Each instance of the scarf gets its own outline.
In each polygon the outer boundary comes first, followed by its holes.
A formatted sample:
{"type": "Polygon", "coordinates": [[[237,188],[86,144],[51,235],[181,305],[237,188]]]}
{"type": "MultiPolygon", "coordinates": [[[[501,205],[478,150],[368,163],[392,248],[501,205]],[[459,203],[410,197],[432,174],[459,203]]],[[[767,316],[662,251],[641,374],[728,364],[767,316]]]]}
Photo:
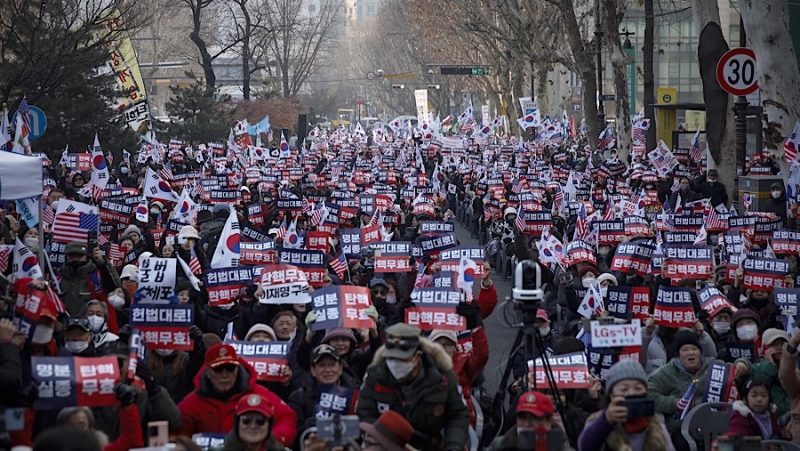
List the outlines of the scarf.
{"type": "Polygon", "coordinates": [[[752,412],[753,417],[759,427],[762,437],[766,439],[770,438],[773,434],[772,427],[772,421],[769,412],[765,412],[760,414],[752,412]]]}
{"type": "Polygon", "coordinates": [[[632,434],[640,433],[646,430],[650,423],[650,417],[641,417],[627,421],[623,424],[623,428],[627,433],[632,434]]]}

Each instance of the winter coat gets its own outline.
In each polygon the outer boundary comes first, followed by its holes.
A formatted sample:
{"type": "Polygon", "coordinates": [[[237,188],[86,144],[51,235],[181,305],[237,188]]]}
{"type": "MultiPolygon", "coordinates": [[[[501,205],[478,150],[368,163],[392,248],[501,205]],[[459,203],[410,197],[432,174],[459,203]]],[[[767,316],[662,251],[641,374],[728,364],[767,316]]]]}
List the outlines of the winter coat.
{"type": "Polygon", "coordinates": [[[729,421],[730,428],[727,435],[734,436],[760,436],[764,439],[778,438],[780,430],[778,424],[776,412],[770,412],[770,419],[772,426],[772,435],[765,437],[762,433],[761,429],[756,421],[750,408],[742,400],[738,400],[733,403],[733,407],[729,421]]]}
{"type": "Polygon", "coordinates": [[[102,451],[126,451],[135,448],[140,448],[144,446],[143,434],[141,429],[139,412],[136,404],[119,409],[120,427],[119,436],[116,440],[106,445],[102,451]]]}
{"type": "Polygon", "coordinates": [[[469,354],[463,353],[456,353],[453,358],[453,371],[457,376],[462,395],[470,413],[470,425],[475,426],[477,419],[472,396],[473,381],[482,373],[483,369],[488,361],[489,353],[488,340],[485,331],[483,327],[479,327],[473,331],[472,338],[472,350],[469,354]]]}
{"type": "Polygon", "coordinates": [[[580,435],[578,448],[582,451],[675,451],[670,435],[666,427],[663,416],[659,414],[652,416],[647,427],[644,431],[636,433],[628,433],[622,426],[608,422],[605,414],[606,410],[604,409],[591,415],[587,420],[586,425],[580,435]]]}
{"type": "Polygon", "coordinates": [[[647,386],[648,397],[655,401],[655,411],[664,415],[667,427],[671,435],[679,430],[681,422],[680,417],[682,412],[677,408],[677,404],[692,383],[697,380],[696,390],[693,398],[695,405],[705,398],[705,388],[703,382],[712,359],[705,360],[697,373],[693,375],[679,367],[678,357],[675,357],[652,373],[649,377],[647,386]]]}
{"type": "Polygon", "coordinates": [[[781,416],[788,412],[790,407],[790,401],[786,391],[778,380],[778,366],[770,359],[764,358],[750,368],[753,379],[765,381],[770,388],[770,397],[772,402],[777,408],[778,415],[781,416]]]}
{"type": "MultiPolygon", "coordinates": [[[[649,374],[665,365],[670,359],[671,352],[668,351],[662,339],[657,332],[648,336],[646,329],[643,329],[643,348],[646,349],[644,369],[649,374]]],[[[702,358],[717,358],[716,346],[708,333],[703,333],[700,338],[700,342],[702,349],[702,358]]]]}
{"type": "Polygon", "coordinates": [[[784,351],[781,360],[778,371],[779,380],[790,400],[790,419],[786,428],[791,436],[791,441],[800,445],[800,377],[797,372],[797,367],[798,353],[790,354],[784,351]]]}
{"type": "Polygon", "coordinates": [[[267,399],[273,404],[275,411],[275,423],[272,427],[272,434],[282,445],[291,446],[295,440],[296,432],[296,413],[279,398],[267,389],[256,383],[257,375],[254,368],[243,359],[239,358],[240,367],[235,385],[228,399],[222,399],[214,393],[210,382],[206,374],[207,367],[202,367],[195,377],[195,390],[184,398],[178,406],[182,417],[182,424],[180,430],[181,435],[191,436],[195,433],[205,432],[212,433],[229,433],[232,429],[236,405],[241,397],[253,393],[258,394],[267,399]]]}
{"type": "MultiPolygon", "coordinates": [[[[319,403],[320,395],[324,390],[322,386],[318,384],[316,380],[309,376],[309,381],[305,384],[291,393],[289,396],[288,404],[294,410],[297,415],[297,430],[302,431],[310,427],[315,426],[315,411],[319,403]]],[[[345,374],[342,374],[338,386],[349,389],[353,389],[356,385],[356,381],[345,374]]],[[[353,392],[348,404],[350,404],[348,414],[354,414],[356,399],[357,401],[357,389],[353,392]]]]}
{"type": "Polygon", "coordinates": [[[88,301],[93,299],[106,300],[106,294],[121,286],[120,279],[113,265],[107,260],[103,266],[98,266],[91,260],[76,268],[65,264],[61,270],[60,286],[62,293],[61,298],[69,314],[73,316],[80,314],[81,309],[88,301]]]}
{"type": "MultiPolygon", "coordinates": [[[[181,424],[181,415],[176,405],[167,392],[162,386],[154,396],[148,396],[146,391],[137,389],[136,404],[140,427],[142,431],[146,431],[147,423],[153,421],[167,421],[169,426],[170,430],[177,430],[181,424]]],[[[114,440],[123,433],[122,427],[123,421],[127,421],[118,405],[113,407],[100,407],[92,409],[96,422],[96,428],[106,433],[110,439],[114,440]]]]}
{"type": "Polygon", "coordinates": [[[393,410],[404,416],[416,430],[410,444],[415,448],[428,450],[443,449],[449,451],[462,449],[468,439],[469,413],[458,391],[458,381],[452,370],[452,362],[442,347],[424,338],[420,338],[420,348],[423,352],[421,371],[413,381],[402,384],[395,381],[388,369],[384,355],[385,347],[381,347],[377,352],[360,390],[360,395],[356,411],[361,421],[374,423],[385,410],[393,410]]]}
{"type": "MultiPolygon", "coordinates": [[[[518,437],[517,428],[514,426],[503,435],[494,440],[490,448],[491,451],[515,451],[519,449],[518,444],[518,437]]],[[[561,449],[561,451],[573,451],[573,449],[570,445],[563,430],[558,424],[553,424],[551,428],[555,435],[560,435],[563,442],[561,449]]],[[[547,449],[552,449],[549,445],[547,449]]]]}

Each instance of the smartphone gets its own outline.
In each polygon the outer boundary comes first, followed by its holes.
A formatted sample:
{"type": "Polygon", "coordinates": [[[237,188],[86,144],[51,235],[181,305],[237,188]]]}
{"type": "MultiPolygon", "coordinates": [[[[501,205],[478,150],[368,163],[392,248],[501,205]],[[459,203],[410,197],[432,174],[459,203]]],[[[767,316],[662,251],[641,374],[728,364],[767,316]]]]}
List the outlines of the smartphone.
{"type": "Polygon", "coordinates": [[[316,420],[317,430],[318,437],[322,439],[336,440],[338,430],[338,440],[345,440],[360,437],[361,432],[359,426],[359,417],[355,415],[347,415],[338,417],[320,418],[316,420]]]}
{"type": "Polygon", "coordinates": [[[148,422],[148,446],[153,447],[166,446],[169,441],[169,427],[167,421],[155,421],[151,422],[148,422]]]}
{"type": "Polygon", "coordinates": [[[620,403],[628,409],[628,418],[631,419],[653,416],[655,413],[654,400],[643,397],[635,397],[627,398],[620,403]]]}

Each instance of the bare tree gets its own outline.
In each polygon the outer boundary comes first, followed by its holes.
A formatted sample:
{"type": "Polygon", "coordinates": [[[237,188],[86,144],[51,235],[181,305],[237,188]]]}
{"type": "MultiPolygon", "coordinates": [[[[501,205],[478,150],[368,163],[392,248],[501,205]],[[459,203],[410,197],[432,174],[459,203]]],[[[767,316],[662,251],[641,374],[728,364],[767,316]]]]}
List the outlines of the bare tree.
{"type": "Polygon", "coordinates": [[[629,100],[627,86],[627,66],[631,61],[623,51],[619,33],[620,25],[625,12],[625,0],[604,0],[603,7],[603,18],[605,41],[610,48],[612,69],[614,78],[615,94],[617,142],[618,152],[622,161],[627,161],[627,157],[631,149],[631,131],[632,127],[628,106],[629,100]]]}
{"type": "Polygon", "coordinates": [[[251,80],[254,74],[268,66],[269,62],[268,54],[269,42],[273,38],[271,29],[265,26],[266,19],[265,6],[260,0],[230,0],[228,6],[232,19],[234,32],[229,35],[229,41],[236,43],[235,49],[240,53],[242,65],[242,86],[243,98],[247,100],[251,99],[251,80]]]}

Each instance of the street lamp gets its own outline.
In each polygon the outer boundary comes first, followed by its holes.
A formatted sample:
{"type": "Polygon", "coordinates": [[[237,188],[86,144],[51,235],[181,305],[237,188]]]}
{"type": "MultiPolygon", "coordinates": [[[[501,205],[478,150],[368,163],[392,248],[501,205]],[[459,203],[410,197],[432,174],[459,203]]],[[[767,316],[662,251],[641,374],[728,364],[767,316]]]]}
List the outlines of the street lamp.
{"type": "Polygon", "coordinates": [[[598,126],[601,133],[605,128],[605,120],[603,85],[602,45],[603,33],[601,27],[600,15],[601,13],[601,4],[600,0],[595,0],[596,4],[595,19],[595,28],[596,52],[597,88],[598,100],[597,104],[598,108],[597,116],[598,120],[598,126]]]}
{"type": "Polygon", "coordinates": [[[626,36],[622,48],[627,57],[628,61],[627,73],[628,83],[629,112],[632,117],[636,114],[636,100],[637,88],[635,66],[635,50],[629,37],[635,34],[635,33],[623,28],[623,32],[619,34],[626,36]]]}

